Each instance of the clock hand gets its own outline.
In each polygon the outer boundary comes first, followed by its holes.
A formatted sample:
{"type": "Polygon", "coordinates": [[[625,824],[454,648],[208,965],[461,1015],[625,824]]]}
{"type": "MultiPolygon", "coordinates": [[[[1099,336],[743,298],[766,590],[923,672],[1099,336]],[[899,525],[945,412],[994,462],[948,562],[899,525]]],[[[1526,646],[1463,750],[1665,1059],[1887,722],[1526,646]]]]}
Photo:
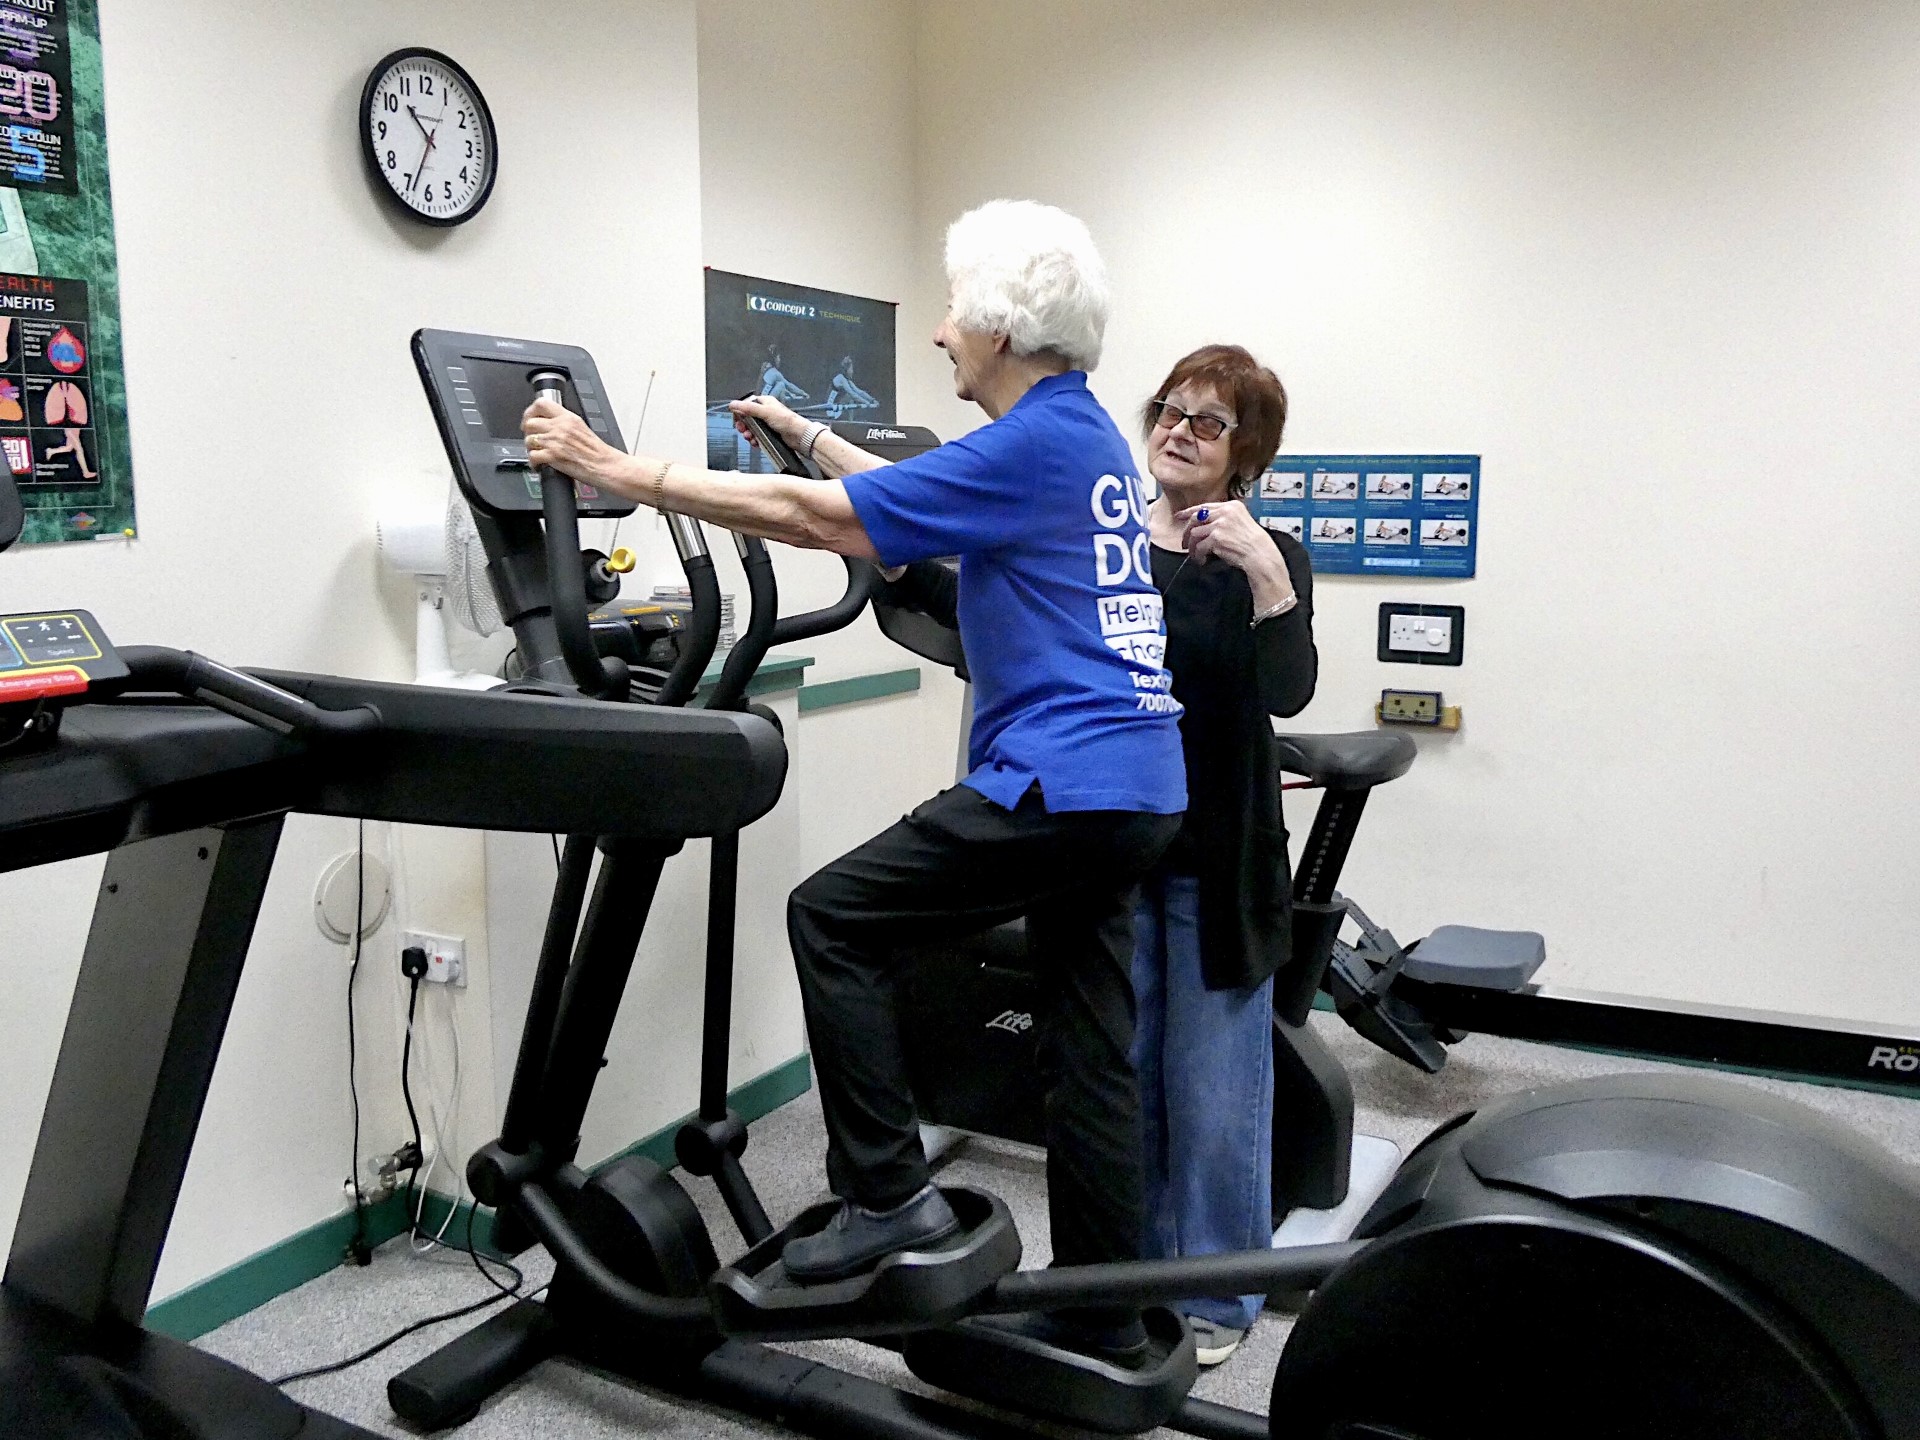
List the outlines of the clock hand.
{"type": "Polygon", "coordinates": [[[411,192],[417,185],[435,148],[436,142],[436,131],[428,130],[413,106],[408,106],[409,112],[425,138],[425,143],[420,160],[407,187],[407,191],[411,192]]]}

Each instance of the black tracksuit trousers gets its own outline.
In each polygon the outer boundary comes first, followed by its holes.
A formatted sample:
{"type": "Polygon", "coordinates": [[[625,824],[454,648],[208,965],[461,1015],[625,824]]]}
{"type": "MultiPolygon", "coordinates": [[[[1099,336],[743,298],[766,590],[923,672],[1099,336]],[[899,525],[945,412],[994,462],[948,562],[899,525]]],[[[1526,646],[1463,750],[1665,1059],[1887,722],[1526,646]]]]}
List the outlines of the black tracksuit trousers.
{"type": "Polygon", "coordinates": [[[1133,889],[1178,832],[1180,817],[1120,811],[1047,812],[1036,785],[1012,812],[958,784],[804,882],[790,898],[788,920],[829,1138],[828,1177],[835,1194],[871,1209],[892,1208],[928,1182],[895,1004],[896,954],[931,937],[974,934],[1025,914],[1043,993],[1038,1037],[1045,1097],[1050,1223],[1055,1264],[1077,1264],[1138,1258],[1143,1234],[1140,1101],[1129,1055],[1135,1015],[1131,979],[1133,889]]]}

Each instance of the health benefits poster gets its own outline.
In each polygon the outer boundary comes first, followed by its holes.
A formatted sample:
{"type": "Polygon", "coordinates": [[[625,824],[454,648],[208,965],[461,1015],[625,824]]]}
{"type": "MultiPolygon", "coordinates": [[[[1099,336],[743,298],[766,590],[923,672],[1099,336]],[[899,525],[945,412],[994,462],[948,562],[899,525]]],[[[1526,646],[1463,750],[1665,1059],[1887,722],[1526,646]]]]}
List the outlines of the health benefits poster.
{"type": "Polygon", "coordinates": [[[97,0],[0,0],[0,454],[26,505],[25,542],[37,543],[133,535],[135,517],[123,367],[116,254],[105,133],[97,0]]]}
{"type": "Polygon", "coordinates": [[[727,402],[753,394],[772,395],[801,415],[830,423],[840,421],[891,424],[896,422],[895,304],[710,269],[706,270],[707,465],[713,469],[770,473],[772,463],[735,430],[727,402]]]}

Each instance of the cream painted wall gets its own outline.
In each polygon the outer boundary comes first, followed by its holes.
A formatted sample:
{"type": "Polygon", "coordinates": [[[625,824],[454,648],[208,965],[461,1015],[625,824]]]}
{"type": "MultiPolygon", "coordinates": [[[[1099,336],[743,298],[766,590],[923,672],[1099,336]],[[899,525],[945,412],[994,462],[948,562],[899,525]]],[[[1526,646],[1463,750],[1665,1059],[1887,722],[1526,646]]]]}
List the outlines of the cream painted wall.
{"type": "MultiPolygon", "coordinates": [[[[1407,936],[1446,920],[1543,929],[1553,978],[1595,988],[1920,1023],[1920,982],[1897,940],[1912,922],[1917,772],[1902,710],[1920,677],[1908,619],[1920,513],[1916,242],[1920,235],[1920,13],[1901,3],[1534,4],[1496,0],[1434,8],[1384,0],[1308,3],[986,0],[918,7],[917,254],[959,210],[1000,193],[1057,201],[1087,219],[1113,268],[1117,306],[1096,391],[1124,416],[1191,345],[1235,339],[1277,365],[1293,395],[1293,451],[1469,451],[1485,456],[1479,578],[1421,585],[1327,577],[1317,587],[1321,688],[1300,729],[1363,728],[1381,687],[1430,680],[1466,709],[1460,735],[1422,737],[1422,763],[1377,798],[1349,874],[1351,892],[1407,936]],[[1373,660],[1376,605],[1390,598],[1466,605],[1466,665],[1418,672],[1373,660]]],[[[925,393],[918,414],[953,430],[962,412],[925,393]]],[[[906,309],[931,314],[941,285],[927,272],[906,309]]]]}
{"type": "MultiPolygon", "coordinates": [[[[898,302],[913,275],[913,14],[900,0],[803,0],[773,8],[743,0],[700,0],[699,16],[701,192],[704,262],[714,268],[898,302]]],[[[899,666],[901,653],[879,634],[869,614],[848,631],[806,643],[819,680],[899,666]]],[[[784,611],[796,612],[831,603],[843,590],[844,569],[834,557],[780,547],[775,553],[784,611]]],[[[902,374],[912,365],[912,335],[899,334],[902,374]]],[[[745,604],[744,583],[730,579],[729,585],[745,604]]],[[[726,573],[738,576],[730,553],[726,573]]]]}
{"type": "MultiPolygon", "coordinates": [[[[745,0],[701,0],[699,9],[703,244],[705,261],[715,268],[902,301],[939,254],[915,243],[915,13],[903,0],[796,0],[773,9],[745,0]]],[[[795,772],[802,815],[803,875],[864,840],[952,780],[961,691],[958,680],[885,640],[868,614],[849,630],[795,647],[817,658],[810,683],[918,665],[923,674],[920,692],[807,715],[801,722],[808,763],[795,772]]],[[[903,305],[897,330],[901,421],[922,421],[908,394],[920,395],[950,372],[945,357],[929,343],[934,323],[903,305]]],[[[830,603],[841,591],[845,572],[832,557],[775,547],[783,610],[792,612],[830,603]]]]}
{"type": "MultiPolygon", "coordinates": [[[[571,0],[563,27],[501,0],[398,0],[307,8],[186,0],[166,6],[108,3],[102,21],[140,529],[137,542],[9,552],[0,568],[0,609],[61,599],[88,604],[116,639],[198,647],[224,659],[395,678],[411,674],[412,589],[378,568],[372,522],[391,499],[437,508],[447,487],[446,465],[406,349],[421,324],[569,339],[592,347],[629,429],[650,371],[659,370],[647,433],[687,454],[701,443],[701,342],[699,150],[694,6],[687,0],[571,0]],[[360,83],[379,56],[406,43],[443,48],[486,90],[501,132],[502,179],[486,211],[463,229],[429,234],[391,219],[361,176],[355,126],[360,83]],[[237,124],[231,102],[238,76],[258,92],[237,124]]],[[[343,951],[321,939],[310,918],[312,887],[324,862],[353,844],[352,824],[296,818],[289,826],[156,1290],[160,1296],[337,1211],[348,1150],[343,951]]],[[[405,911],[370,942],[360,1009],[366,1152],[399,1144],[397,923],[466,936],[476,975],[465,996],[434,998],[433,1008],[464,1007],[485,1094],[485,930],[480,836],[410,830],[399,844],[405,911]]],[[[99,870],[97,861],[0,878],[0,904],[18,914],[28,893],[51,922],[8,947],[15,1002],[0,1017],[0,1085],[11,1098],[0,1132],[0,1239],[11,1230],[99,870]]],[[[653,527],[629,524],[622,538],[644,549],[638,584],[671,574],[671,550],[653,527]]],[[[387,847],[386,827],[368,826],[370,848],[387,847]]]]}

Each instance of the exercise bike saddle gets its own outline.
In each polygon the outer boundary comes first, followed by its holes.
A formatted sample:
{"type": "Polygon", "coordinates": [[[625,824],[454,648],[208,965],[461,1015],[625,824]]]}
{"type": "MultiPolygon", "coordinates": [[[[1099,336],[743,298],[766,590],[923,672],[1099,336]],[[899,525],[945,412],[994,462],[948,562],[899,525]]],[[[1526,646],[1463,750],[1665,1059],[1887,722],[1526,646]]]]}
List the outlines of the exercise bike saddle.
{"type": "Polygon", "coordinates": [[[993,1194],[961,1187],[941,1187],[962,1227],[958,1236],[923,1250],[905,1250],[886,1256],[871,1271],[839,1281],[801,1285],[787,1276],[780,1257],[788,1240],[821,1231],[839,1209],[838,1200],[816,1204],[712,1278],[708,1290],[723,1330],[733,1336],[788,1340],[889,1335],[945,1323],[965,1313],[975,1299],[1018,1266],[1023,1248],[1006,1205],[993,1194]]]}
{"type": "Polygon", "coordinates": [[[1408,735],[1376,731],[1317,735],[1276,735],[1277,754],[1283,770],[1304,776],[1325,788],[1351,790],[1370,788],[1405,775],[1417,757],[1417,747],[1408,735]]]}

